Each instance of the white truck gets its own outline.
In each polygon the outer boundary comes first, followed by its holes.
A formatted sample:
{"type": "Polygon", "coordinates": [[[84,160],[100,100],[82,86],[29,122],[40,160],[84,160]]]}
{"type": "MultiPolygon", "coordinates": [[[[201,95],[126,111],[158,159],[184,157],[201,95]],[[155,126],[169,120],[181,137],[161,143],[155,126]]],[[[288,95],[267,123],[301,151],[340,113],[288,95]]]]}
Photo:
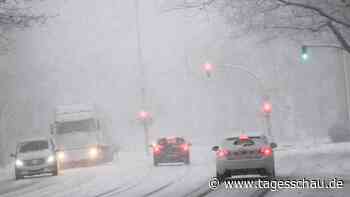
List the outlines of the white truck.
{"type": "Polygon", "coordinates": [[[86,166],[95,165],[100,163],[112,161],[115,150],[113,147],[107,132],[106,120],[98,113],[97,109],[94,105],[77,104],[79,105],[69,105],[57,106],[55,110],[55,115],[54,122],[51,126],[51,133],[58,149],[57,155],[60,168],[64,168],[78,166],[86,166]]]}

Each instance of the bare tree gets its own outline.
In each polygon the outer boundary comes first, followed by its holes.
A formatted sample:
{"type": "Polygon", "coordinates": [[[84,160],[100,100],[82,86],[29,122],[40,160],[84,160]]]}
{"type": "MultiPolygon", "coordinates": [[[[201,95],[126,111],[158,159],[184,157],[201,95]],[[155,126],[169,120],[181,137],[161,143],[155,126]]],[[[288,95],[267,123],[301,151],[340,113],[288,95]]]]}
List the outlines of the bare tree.
{"type": "Polygon", "coordinates": [[[245,33],[252,32],[268,33],[267,35],[279,36],[283,35],[294,36],[308,36],[306,35],[316,36],[318,40],[327,41],[328,46],[330,44],[338,46],[350,53],[350,0],[182,0],[176,5],[171,7],[169,10],[187,9],[198,9],[208,11],[214,10],[225,16],[228,22],[243,29],[245,33]]]}
{"type": "Polygon", "coordinates": [[[36,13],[32,7],[32,3],[36,0],[0,0],[0,49],[6,49],[6,44],[8,43],[8,39],[5,35],[6,30],[13,28],[25,28],[30,26],[36,23],[44,23],[48,17],[45,15],[36,13]]]}

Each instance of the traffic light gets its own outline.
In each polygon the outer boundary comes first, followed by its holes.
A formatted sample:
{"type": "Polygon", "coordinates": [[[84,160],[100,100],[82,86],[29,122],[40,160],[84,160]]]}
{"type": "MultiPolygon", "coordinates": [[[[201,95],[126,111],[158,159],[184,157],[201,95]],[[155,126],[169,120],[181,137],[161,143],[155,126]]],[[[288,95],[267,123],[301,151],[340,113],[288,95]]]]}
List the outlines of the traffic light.
{"type": "Polygon", "coordinates": [[[307,59],[308,61],[309,56],[308,51],[308,47],[304,45],[303,47],[302,45],[301,51],[302,49],[301,53],[302,51],[301,56],[302,60],[306,61],[307,59]]]}
{"type": "Polygon", "coordinates": [[[138,114],[138,118],[141,120],[145,120],[149,118],[150,116],[149,112],[147,112],[143,110],[141,110],[138,114]]]}
{"type": "Polygon", "coordinates": [[[265,114],[267,115],[271,113],[272,111],[272,106],[270,102],[266,101],[263,103],[262,110],[264,113],[265,114]]]}
{"type": "Polygon", "coordinates": [[[205,63],[204,65],[203,63],[203,68],[206,73],[209,78],[210,76],[214,66],[213,65],[209,63],[205,63]]]}

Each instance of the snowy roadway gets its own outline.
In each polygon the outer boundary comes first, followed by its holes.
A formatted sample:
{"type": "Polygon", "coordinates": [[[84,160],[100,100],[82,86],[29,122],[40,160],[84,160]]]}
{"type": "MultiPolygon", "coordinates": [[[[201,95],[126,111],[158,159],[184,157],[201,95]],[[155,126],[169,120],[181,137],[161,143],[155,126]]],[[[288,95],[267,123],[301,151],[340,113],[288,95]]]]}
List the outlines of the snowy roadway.
{"type": "Polygon", "coordinates": [[[269,197],[278,196],[305,196],[309,197],[314,196],[349,196],[350,192],[349,182],[350,178],[350,144],[326,144],[319,147],[306,147],[295,149],[293,147],[285,148],[281,148],[275,152],[276,168],[278,179],[300,179],[306,177],[330,178],[339,177],[345,180],[345,188],[333,190],[310,189],[296,190],[283,190],[276,192],[267,190],[247,189],[226,189],[222,186],[218,189],[214,191],[208,189],[208,179],[215,174],[215,158],[209,147],[205,148],[193,147],[192,156],[192,163],[188,166],[179,164],[169,165],[162,165],[158,167],[153,167],[151,158],[147,158],[140,153],[122,153],[119,160],[121,161],[95,167],[65,170],[58,177],[37,177],[18,181],[14,181],[12,177],[7,177],[0,181],[0,197],[44,197],[48,196],[53,197],[111,197],[115,196],[146,197],[150,196],[155,197],[163,196],[170,197],[195,197],[204,196],[208,197],[221,196],[243,196],[258,197],[265,196],[269,197]]]}

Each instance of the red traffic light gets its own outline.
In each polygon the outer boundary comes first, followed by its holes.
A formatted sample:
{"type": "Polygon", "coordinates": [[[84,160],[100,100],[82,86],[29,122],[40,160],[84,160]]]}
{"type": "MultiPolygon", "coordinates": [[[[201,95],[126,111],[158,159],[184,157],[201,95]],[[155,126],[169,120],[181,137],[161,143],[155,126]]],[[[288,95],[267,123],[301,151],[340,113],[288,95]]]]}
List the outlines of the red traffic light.
{"type": "Polygon", "coordinates": [[[263,103],[263,105],[262,109],[264,113],[271,113],[272,111],[272,107],[271,103],[266,101],[266,102],[263,103]]]}
{"type": "Polygon", "coordinates": [[[203,69],[207,72],[209,72],[213,70],[213,65],[209,63],[205,63],[203,66],[203,69]]]}
{"type": "Polygon", "coordinates": [[[143,111],[143,110],[138,113],[138,117],[141,119],[146,119],[150,117],[150,116],[149,112],[143,111]]]}
{"type": "Polygon", "coordinates": [[[210,77],[212,71],[214,67],[213,65],[209,63],[206,63],[202,65],[202,66],[208,77],[210,77]]]}

